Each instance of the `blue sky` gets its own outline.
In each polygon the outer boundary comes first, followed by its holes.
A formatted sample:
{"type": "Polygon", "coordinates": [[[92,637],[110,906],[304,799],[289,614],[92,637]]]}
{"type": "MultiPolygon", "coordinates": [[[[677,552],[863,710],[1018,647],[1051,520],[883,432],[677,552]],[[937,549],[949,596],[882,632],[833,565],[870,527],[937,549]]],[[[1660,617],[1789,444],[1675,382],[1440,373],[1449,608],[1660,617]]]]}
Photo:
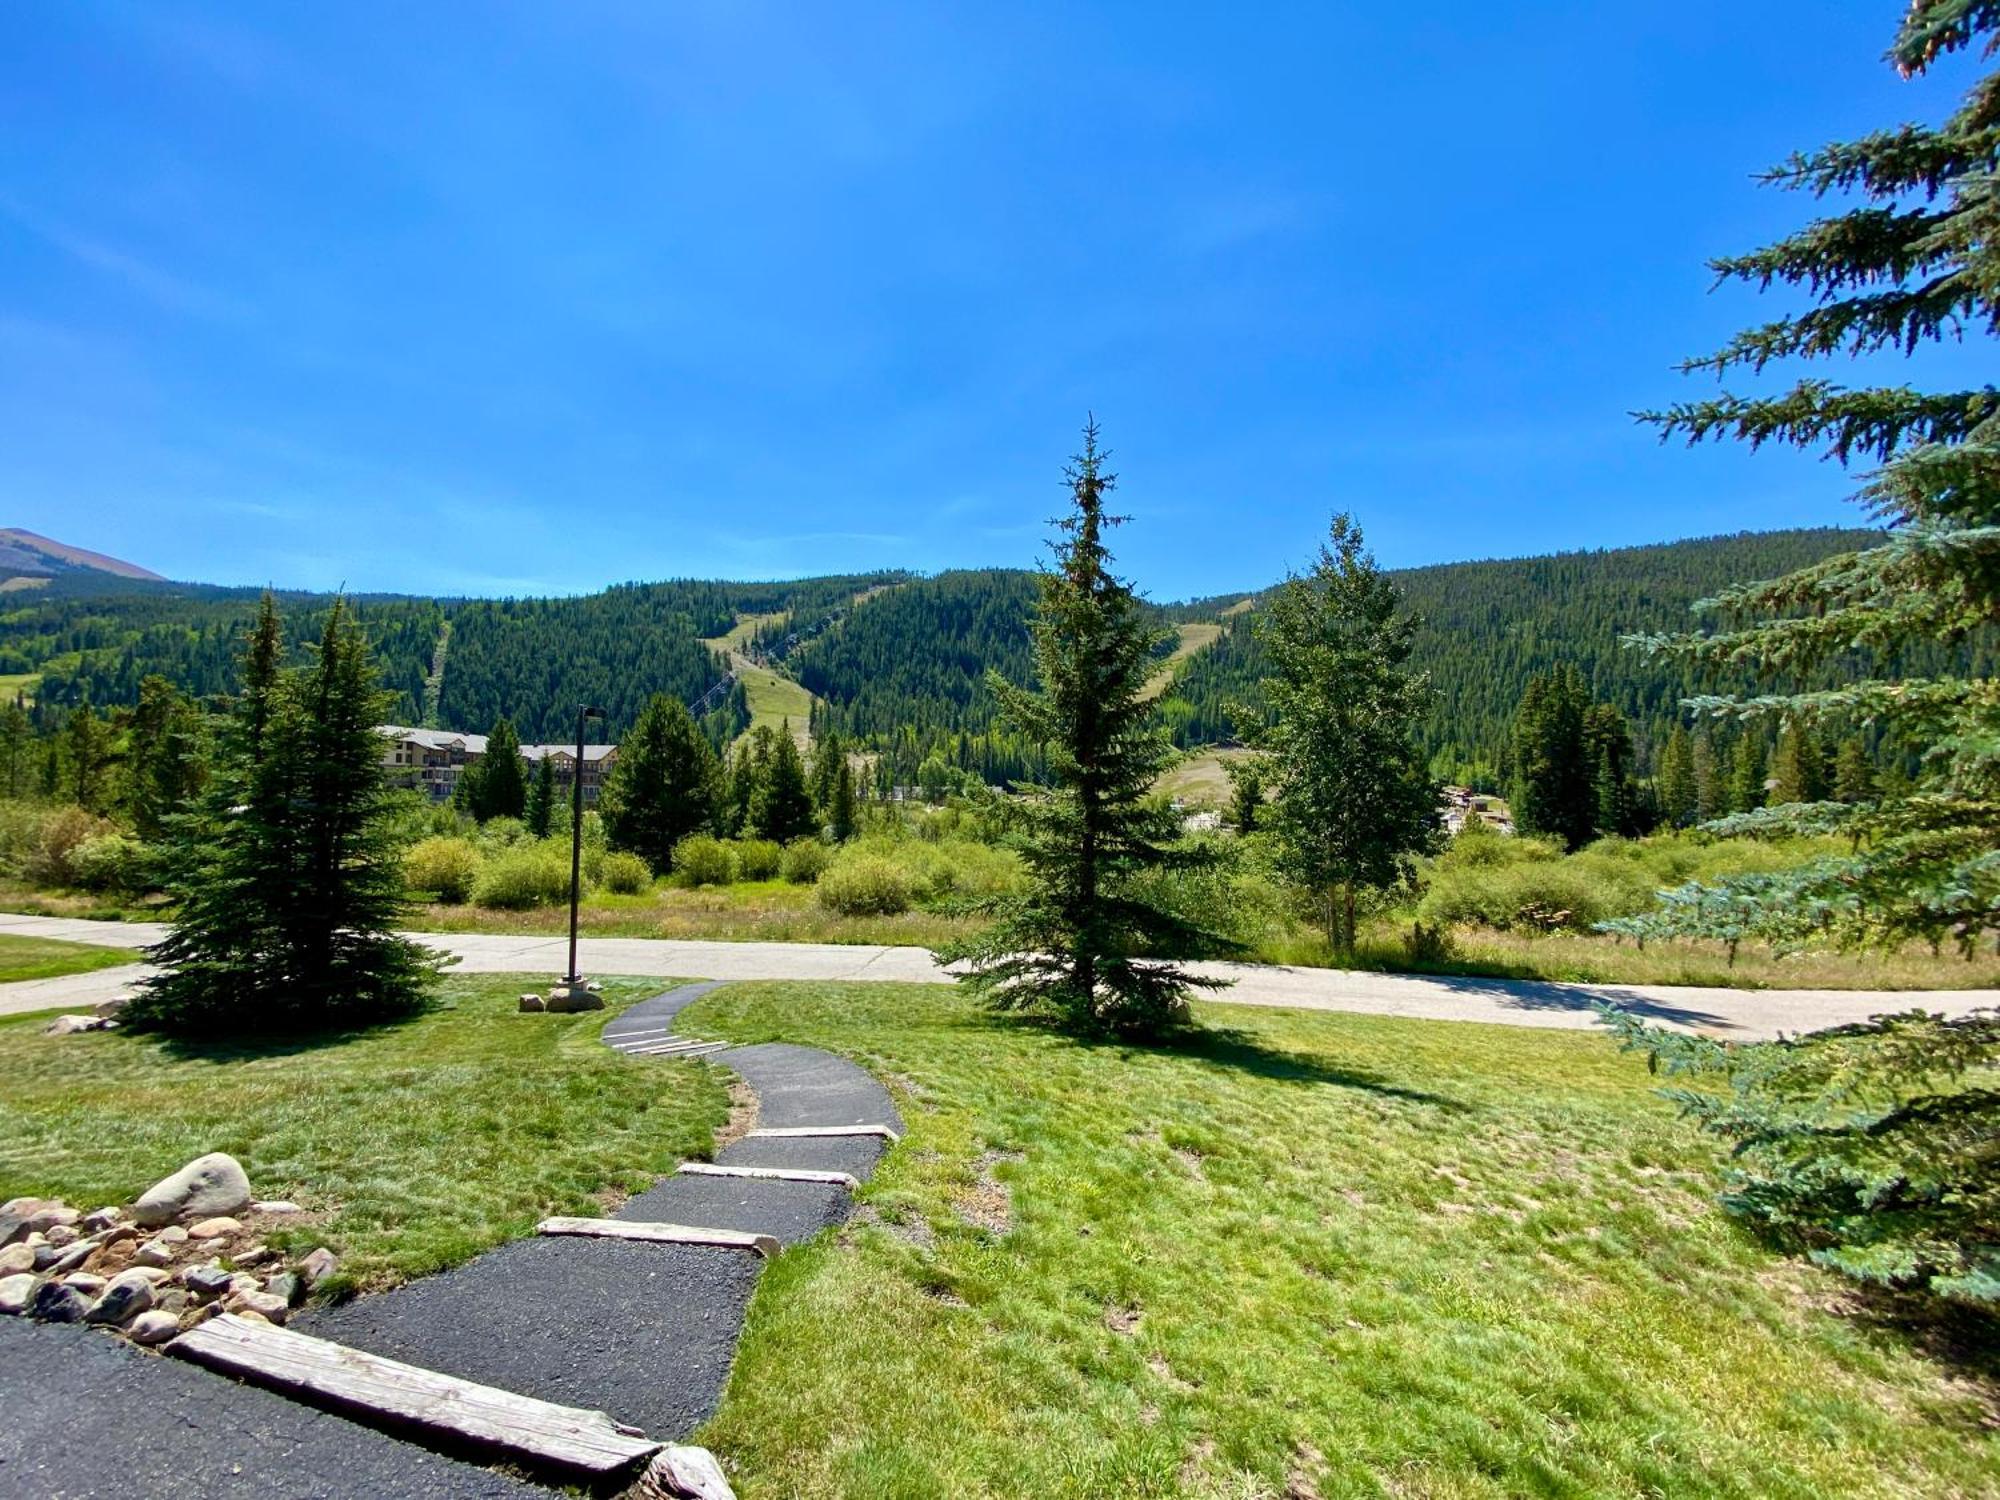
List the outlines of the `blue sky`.
{"type": "MultiPolygon", "coordinates": [[[[1626,413],[1707,388],[1672,367],[1777,309],[1742,291],[1709,292],[1706,256],[1750,247],[1799,222],[1809,205],[1751,180],[1792,149],[1946,111],[1974,64],[1904,85],[1879,61],[1901,7],[1871,3],[1210,6],[634,3],[212,6],[65,2],[17,10],[0,53],[0,519],[187,578],[421,592],[576,592],[619,580],[1032,563],[1083,413],[1097,411],[1122,478],[1121,568],[1162,599],[1261,584],[1308,558],[1334,508],[1353,509],[1385,563],[1405,564],[1851,519],[1841,470],[1788,453],[1662,447],[1626,413]]],[[[1919,373],[1969,377],[1970,357],[1948,350],[1919,373]]]]}

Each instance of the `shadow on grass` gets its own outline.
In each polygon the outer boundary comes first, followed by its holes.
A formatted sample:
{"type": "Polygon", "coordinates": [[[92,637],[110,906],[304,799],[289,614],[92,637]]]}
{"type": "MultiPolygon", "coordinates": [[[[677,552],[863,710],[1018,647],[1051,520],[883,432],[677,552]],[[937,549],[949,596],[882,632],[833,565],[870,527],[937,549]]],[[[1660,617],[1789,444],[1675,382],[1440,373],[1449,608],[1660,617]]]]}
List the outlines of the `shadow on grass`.
{"type": "Polygon", "coordinates": [[[1471,1108],[1462,1100],[1393,1083],[1379,1075],[1334,1065],[1314,1056],[1272,1047],[1251,1033],[1230,1027],[1188,1026],[1146,1045],[1114,1037],[1071,1033],[1053,1018],[1031,1013],[999,1013],[983,1011],[962,1020],[967,1028],[1000,1032],[1025,1031],[1041,1033],[1081,1049],[1107,1052],[1126,1058],[1171,1058],[1243,1072],[1275,1082],[1344,1088],[1455,1112],[1465,1112],[1471,1108]]]}
{"type": "Polygon", "coordinates": [[[293,1029],[234,1036],[184,1035],[135,1031],[128,1034],[157,1043],[163,1052],[176,1060],[218,1063],[254,1061],[310,1054],[364,1040],[391,1035],[450,1006],[448,1001],[413,1013],[323,1029],[293,1029]]]}

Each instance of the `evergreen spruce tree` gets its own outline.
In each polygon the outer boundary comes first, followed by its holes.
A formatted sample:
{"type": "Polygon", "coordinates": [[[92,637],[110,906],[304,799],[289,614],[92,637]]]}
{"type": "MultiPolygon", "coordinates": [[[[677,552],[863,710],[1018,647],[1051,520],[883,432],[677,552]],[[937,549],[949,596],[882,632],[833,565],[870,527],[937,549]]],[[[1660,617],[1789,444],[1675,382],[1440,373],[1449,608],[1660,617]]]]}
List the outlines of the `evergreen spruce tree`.
{"type": "Polygon", "coordinates": [[[671,871],[673,848],[685,837],[708,828],[714,820],[720,768],[711,745],[679,697],[659,693],[650,700],[631,731],[624,738],[599,802],[610,847],[638,854],[657,875],[671,871]]]}
{"type": "Polygon", "coordinates": [[[316,655],[308,667],[283,672],[276,609],[267,596],[245,665],[244,685],[202,815],[176,852],[170,886],[179,903],[175,922],[150,955],[161,967],[121,1015],[129,1027],[187,1035],[289,1032],[362,1024],[409,1013],[424,1004],[441,965],[437,957],[394,935],[405,902],[400,855],[375,726],[384,709],[365,641],[340,601],[331,609],[316,655]]]}
{"type": "Polygon", "coordinates": [[[1077,1031],[1153,1040],[1187,1021],[1189,991],[1219,984],[1190,973],[1178,961],[1226,951],[1230,945],[1149,901],[1137,879],[1150,871],[1206,866],[1214,856],[1182,841],[1178,816],[1149,792],[1173,754],[1142,694],[1159,640],[1129,586],[1112,574],[1103,532],[1120,519],[1105,514],[1104,500],[1115,480],[1104,468],[1094,421],[1084,429],[1084,448],[1065,473],[1074,509],[1057,523],[1065,536],[1055,547],[1055,567],[1041,575],[1039,603],[1032,626],[1037,687],[1026,690],[993,673],[987,681],[1011,727],[1048,750],[1048,785],[1023,789],[1021,850],[1027,872],[1026,893],[1009,903],[986,933],[940,955],[969,963],[962,982],[996,1008],[1043,1011],[1077,1031]]]}
{"type": "Polygon", "coordinates": [[[810,772],[811,791],[814,806],[822,828],[829,823],[840,770],[846,763],[846,748],[837,730],[829,727],[822,730],[814,740],[810,772]]]}
{"type": "Polygon", "coordinates": [[[1834,800],[1850,804],[1872,802],[1878,793],[1873,765],[1863,740],[1857,735],[1844,739],[1837,753],[1831,794],[1834,800]]]}
{"type": "Polygon", "coordinates": [[[1531,678],[1515,722],[1511,747],[1515,781],[1510,801],[1517,827],[1524,833],[1553,835],[1573,850],[1590,841],[1596,831],[1597,799],[1584,725],[1591,703],[1580,673],[1571,665],[1531,678]]]}
{"type": "Polygon", "coordinates": [[[481,823],[496,817],[521,818],[525,814],[527,795],[526,772],[518,735],[510,718],[502,716],[489,732],[486,752],[471,770],[477,771],[466,809],[481,823]]]}
{"type": "Polygon", "coordinates": [[[543,754],[537,758],[523,816],[528,832],[536,839],[548,838],[551,834],[556,801],[553,761],[549,755],[543,754]]]}
{"type": "Polygon", "coordinates": [[[1345,513],[1335,515],[1311,574],[1291,577],[1271,594],[1257,632],[1272,665],[1265,687],[1273,722],[1257,739],[1272,779],[1271,826],[1278,838],[1278,864],[1300,888],[1313,894],[1334,953],[1349,956],[1356,950],[1356,893],[1386,890],[1411,876],[1414,858],[1435,846],[1440,792],[1416,740],[1430,701],[1429,679],[1409,666],[1418,622],[1403,609],[1401,595],[1365,550],[1361,528],[1345,513]]]}
{"type": "Polygon", "coordinates": [[[817,820],[804,763],[788,724],[770,740],[769,758],[762,771],[750,812],[750,825],[759,837],[782,843],[817,832],[817,820]]]}
{"type": "MultiPolygon", "coordinates": [[[[2000,694],[1989,677],[1955,674],[1948,654],[1933,676],[1898,675],[1903,648],[1989,638],[2000,617],[2000,386],[1921,391],[1909,385],[1851,389],[1810,377],[1777,394],[1722,394],[1656,415],[1667,434],[1788,443],[1874,464],[1860,496],[1889,531],[1882,543],[1720,597],[1720,629],[1644,643],[1695,667],[1758,671],[1786,689],[1751,698],[1706,696],[1690,706],[1710,715],[1840,726],[1871,720],[1893,751],[1921,757],[1913,785],[1850,804],[1793,803],[1740,815],[1721,831],[1842,831],[1853,851],[1787,871],[1669,891],[1658,914],[1616,925],[1636,935],[1730,931],[1793,946],[1818,940],[1894,948],[1913,938],[1971,946],[2000,928],[2000,694]],[[1790,686],[1855,651],[1878,670],[1844,686],[1799,692],[1790,686]]],[[[1811,1248],[1814,1259],[1865,1280],[1985,1305],[2000,1304],[2000,1011],[1947,1019],[1914,1011],[1777,1042],[1733,1046],[1620,1021],[1629,1041],[1689,1081],[1675,1096],[1704,1125],[1735,1144],[1727,1206],[1811,1248]]],[[[1784,361],[1902,350],[2000,332],[2000,74],[1986,73],[1942,126],[1906,125],[1795,157],[1771,174],[1779,185],[1846,200],[1838,210],[1767,248],[1716,263],[1722,279],[1803,290],[1807,305],[1748,331],[1693,367],[1727,376],[1784,361]]],[[[1960,48],[1994,49],[2000,12],[1993,0],[1910,0],[1890,57],[1907,77],[1960,48]]]]}
{"type": "Polygon", "coordinates": [[[70,800],[88,811],[102,811],[105,805],[111,760],[110,737],[105,726],[86,701],[72,710],[64,726],[64,759],[70,800]]]}
{"type": "Polygon", "coordinates": [[[1780,734],[1770,770],[1772,784],[1767,800],[1772,806],[1796,803],[1815,803],[1826,799],[1830,790],[1830,782],[1818,740],[1805,725],[1795,719],[1788,720],[1780,734]]]}
{"type": "Polygon", "coordinates": [[[32,721],[18,697],[0,708],[0,794],[10,799],[25,797],[33,787],[35,738],[32,721]]]}
{"type": "Polygon", "coordinates": [[[1728,796],[1733,767],[1725,747],[1719,753],[1710,732],[1704,729],[1694,737],[1693,755],[1697,811],[1696,821],[1704,822],[1723,815],[1728,811],[1728,796]]]}
{"type": "Polygon", "coordinates": [[[1632,771],[1633,753],[1630,732],[1623,715],[1611,704],[1593,704],[1584,715],[1584,751],[1591,775],[1594,834],[1632,836],[1638,832],[1638,799],[1632,771]]]}
{"type": "Polygon", "coordinates": [[[1262,824],[1266,789],[1266,768],[1258,757],[1246,757],[1226,763],[1226,773],[1230,781],[1230,821],[1240,836],[1255,833],[1262,824]]]}
{"type": "Polygon", "coordinates": [[[1730,794],[1731,809],[1735,812],[1748,812],[1764,806],[1768,798],[1768,761],[1763,739],[1757,734],[1746,734],[1739,737],[1733,748],[1730,794]]]}
{"type": "Polygon", "coordinates": [[[208,776],[206,724],[197,707],[162,677],[150,675],[140,683],[139,700],[128,731],[125,802],[139,836],[150,841],[163,838],[171,819],[190,811],[208,776]]]}
{"type": "Polygon", "coordinates": [[[1661,753],[1656,777],[1658,801],[1663,819],[1671,828],[1685,828],[1696,822],[1701,815],[1693,739],[1683,724],[1676,723],[1661,753]]]}
{"type": "Polygon", "coordinates": [[[835,774],[831,804],[825,815],[826,834],[835,842],[846,842],[856,835],[858,818],[855,776],[851,765],[843,755],[835,774]]]}

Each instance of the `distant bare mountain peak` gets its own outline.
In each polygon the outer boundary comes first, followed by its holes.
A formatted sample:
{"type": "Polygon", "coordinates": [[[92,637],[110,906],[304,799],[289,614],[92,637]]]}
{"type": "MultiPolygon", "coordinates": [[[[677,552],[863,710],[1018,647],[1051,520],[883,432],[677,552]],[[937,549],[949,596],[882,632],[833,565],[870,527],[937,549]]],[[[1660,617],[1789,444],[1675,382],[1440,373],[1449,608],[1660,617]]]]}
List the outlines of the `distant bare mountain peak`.
{"type": "Polygon", "coordinates": [[[123,560],[60,542],[21,528],[0,528],[0,587],[26,588],[64,574],[97,573],[130,580],[164,581],[159,574],[123,560]]]}

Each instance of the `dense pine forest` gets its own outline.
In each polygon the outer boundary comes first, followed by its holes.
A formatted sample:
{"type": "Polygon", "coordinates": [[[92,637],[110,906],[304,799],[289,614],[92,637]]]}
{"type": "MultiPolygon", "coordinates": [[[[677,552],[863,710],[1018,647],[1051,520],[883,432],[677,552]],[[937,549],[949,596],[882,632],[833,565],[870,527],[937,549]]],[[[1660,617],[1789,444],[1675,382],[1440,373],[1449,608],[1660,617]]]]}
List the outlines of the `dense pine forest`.
{"type": "MultiPolygon", "coordinates": [[[[1391,574],[1423,626],[1414,659],[1437,688],[1436,704],[1422,738],[1445,773],[1476,779],[1478,767],[1499,768],[1510,729],[1529,679],[1567,663],[1578,667],[1594,700],[1616,706],[1633,726],[1642,766],[1671,727],[1679,699],[1697,691],[1745,684],[1698,683],[1687,668],[1653,661],[1621,644],[1627,634],[1691,628],[1693,605],[1731,583],[1773,577],[1880,539],[1867,530],[1822,528],[1714,537],[1643,547],[1440,565],[1391,574]]],[[[1216,645],[1189,661],[1163,706],[1180,744],[1193,745],[1233,740],[1240,710],[1256,713],[1265,668],[1251,612],[1231,618],[1216,645]]]]}
{"type": "MultiPolygon", "coordinates": [[[[757,583],[684,580],[624,585],[574,599],[470,600],[363,597],[353,600],[403,721],[480,732],[506,714],[527,741],[565,738],[581,701],[606,709],[608,736],[621,736],[656,691],[694,703],[726,680],[729,658],[707,644],[747,618],[759,621],[736,642],[795,678],[815,696],[814,728],[881,751],[894,779],[912,782],[926,765],[995,782],[1034,777],[1041,755],[998,724],[987,671],[1024,682],[1030,667],[1027,625],[1037,594],[1033,573],[996,568],[918,578],[897,572],[757,583]]],[[[1670,728],[1676,701],[1698,687],[1683,668],[1661,666],[1619,644],[1624,634],[1685,627],[1692,603],[1736,582],[1774,576],[1869,541],[1875,533],[1831,528],[1726,536],[1635,548],[1430,566],[1391,575],[1424,623],[1417,660],[1439,689],[1424,744],[1442,770],[1471,777],[1501,767],[1510,725],[1529,678],[1563,664],[1578,666],[1595,700],[1616,705],[1633,725],[1642,767],[1670,728]]],[[[0,675],[38,675],[33,712],[46,728],[80,702],[102,709],[136,702],[143,677],[158,673],[201,699],[233,692],[234,658],[256,605],[255,591],[120,581],[13,595],[0,613],[0,675]]],[[[1157,606],[1160,628],[1210,619],[1223,627],[1215,642],[1186,659],[1159,704],[1176,742],[1186,748],[1233,740],[1240,711],[1255,712],[1264,664],[1242,593],[1157,606]]],[[[719,743],[742,731],[748,717],[741,691],[715,695],[705,727],[719,743]]],[[[295,594],[281,601],[311,639],[328,599],[295,594]]]]}

